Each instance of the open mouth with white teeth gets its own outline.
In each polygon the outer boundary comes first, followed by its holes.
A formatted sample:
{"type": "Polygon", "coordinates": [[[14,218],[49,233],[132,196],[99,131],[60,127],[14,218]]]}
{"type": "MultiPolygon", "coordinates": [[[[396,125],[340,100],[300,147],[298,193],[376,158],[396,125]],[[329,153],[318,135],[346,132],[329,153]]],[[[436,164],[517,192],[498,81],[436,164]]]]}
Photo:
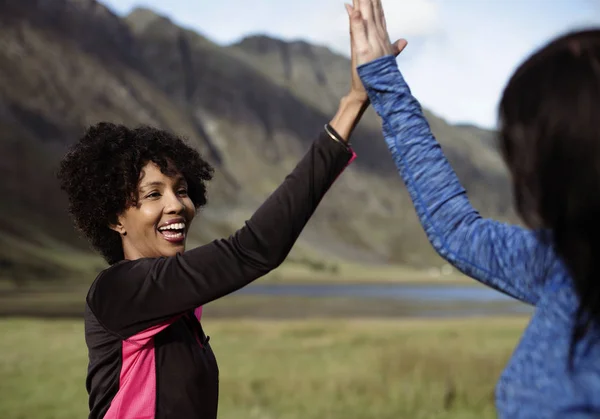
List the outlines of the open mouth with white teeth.
{"type": "Polygon", "coordinates": [[[179,242],[185,239],[185,223],[175,223],[165,226],[161,227],[157,230],[163,235],[163,237],[167,240],[171,242],[179,242]]]}

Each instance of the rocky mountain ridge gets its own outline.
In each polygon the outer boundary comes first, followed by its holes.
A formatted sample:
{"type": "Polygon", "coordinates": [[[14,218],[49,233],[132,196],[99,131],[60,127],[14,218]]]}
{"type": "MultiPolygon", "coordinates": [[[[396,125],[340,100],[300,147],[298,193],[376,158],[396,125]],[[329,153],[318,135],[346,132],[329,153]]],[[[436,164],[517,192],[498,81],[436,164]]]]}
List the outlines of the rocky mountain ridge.
{"type": "MultiPolygon", "coordinates": [[[[182,134],[216,167],[216,176],[209,189],[209,203],[197,222],[190,239],[193,246],[231,233],[247,219],[269,193],[281,182],[331,116],[348,86],[349,61],[325,48],[302,42],[288,42],[261,36],[249,37],[234,45],[222,46],[147,9],[138,9],[121,18],[95,0],[5,0],[0,3],[0,172],[5,180],[0,186],[4,199],[0,205],[0,278],[58,278],[97,269],[103,265],[73,229],[65,210],[65,200],[53,176],[60,157],[88,125],[105,119],[130,125],[150,124],[182,134]]],[[[440,264],[426,240],[401,180],[397,175],[381,135],[380,123],[372,110],[368,111],[352,139],[359,158],[337,182],[311,220],[289,260],[357,261],[367,263],[399,263],[422,267],[440,264]]],[[[476,206],[485,215],[511,219],[512,214],[510,194],[504,166],[489,140],[494,133],[450,125],[428,112],[428,120],[476,206]]]]}

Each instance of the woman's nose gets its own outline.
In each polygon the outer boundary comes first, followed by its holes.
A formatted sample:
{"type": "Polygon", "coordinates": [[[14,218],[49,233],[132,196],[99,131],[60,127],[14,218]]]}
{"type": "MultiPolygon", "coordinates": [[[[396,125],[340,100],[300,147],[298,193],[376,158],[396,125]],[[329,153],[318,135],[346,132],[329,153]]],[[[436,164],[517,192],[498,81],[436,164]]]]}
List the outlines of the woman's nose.
{"type": "Polygon", "coordinates": [[[165,199],[167,199],[167,203],[165,205],[165,213],[181,213],[185,208],[183,201],[177,194],[173,193],[169,193],[165,195],[165,199]]]}

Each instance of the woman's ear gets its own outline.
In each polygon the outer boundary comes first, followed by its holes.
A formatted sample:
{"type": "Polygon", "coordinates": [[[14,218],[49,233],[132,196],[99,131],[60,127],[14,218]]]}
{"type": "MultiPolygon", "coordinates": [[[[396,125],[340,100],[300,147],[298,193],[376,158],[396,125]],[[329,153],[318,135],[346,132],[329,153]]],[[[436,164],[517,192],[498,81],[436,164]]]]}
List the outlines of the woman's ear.
{"type": "Polygon", "coordinates": [[[127,234],[127,232],[120,218],[120,216],[116,223],[112,224],[109,225],[109,228],[118,233],[122,236],[126,236],[127,234]]]}

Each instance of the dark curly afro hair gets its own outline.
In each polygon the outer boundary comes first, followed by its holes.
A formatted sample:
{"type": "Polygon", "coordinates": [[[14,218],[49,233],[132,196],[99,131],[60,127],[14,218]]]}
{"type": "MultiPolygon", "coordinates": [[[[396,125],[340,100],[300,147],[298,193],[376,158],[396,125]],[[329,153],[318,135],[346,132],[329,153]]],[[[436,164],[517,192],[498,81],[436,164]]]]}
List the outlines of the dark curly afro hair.
{"type": "Polygon", "coordinates": [[[155,163],[164,174],[171,176],[177,171],[183,175],[188,184],[188,193],[197,210],[206,204],[206,182],[212,179],[213,169],[196,151],[177,136],[166,131],[146,126],[131,129],[126,126],[103,122],[89,128],[81,139],[72,147],[61,161],[58,176],[62,189],[67,193],[69,202],[69,211],[73,217],[76,226],[111,265],[124,259],[120,235],[109,227],[117,222],[118,215],[137,202],[137,191],[141,169],[149,162],[155,163]]]}

